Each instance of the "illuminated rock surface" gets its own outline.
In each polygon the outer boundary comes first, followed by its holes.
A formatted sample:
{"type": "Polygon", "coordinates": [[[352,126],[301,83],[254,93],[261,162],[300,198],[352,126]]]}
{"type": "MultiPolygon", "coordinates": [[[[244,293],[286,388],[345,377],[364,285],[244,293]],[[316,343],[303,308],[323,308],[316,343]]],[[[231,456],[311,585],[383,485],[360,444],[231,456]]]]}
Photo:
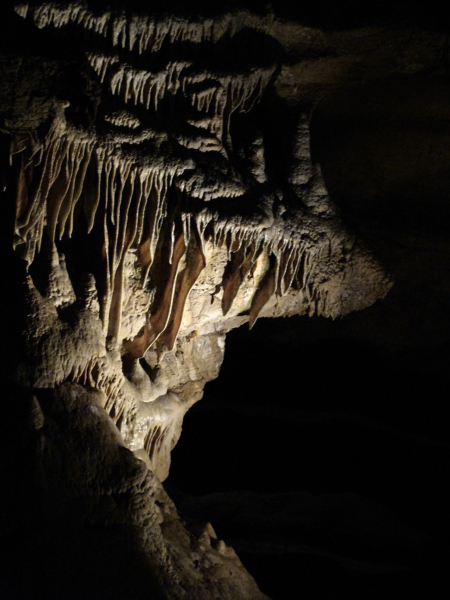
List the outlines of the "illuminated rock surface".
{"type": "MultiPolygon", "coordinates": [[[[3,19],[1,96],[2,258],[9,288],[2,295],[3,329],[9,343],[3,363],[12,400],[5,478],[11,489],[3,539],[19,541],[32,575],[22,578],[23,568],[12,553],[6,597],[117,598],[265,598],[232,549],[216,537],[213,526],[182,521],[161,484],[169,474],[171,452],[179,439],[185,412],[202,397],[204,384],[220,374],[227,331],[262,317],[300,316],[335,319],[369,307],[387,295],[404,252],[391,262],[392,248],[367,215],[380,206],[390,212],[389,198],[420,178],[395,155],[395,149],[408,152],[408,140],[433,141],[438,147],[431,171],[438,174],[433,201],[444,216],[446,136],[433,137],[433,123],[449,116],[442,99],[448,90],[441,34],[430,28],[380,24],[353,29],[306,24],[269,7],[234,6],[217,10],[200,7],[190,12],[170,4],[154,11],[135,2],[125,8],[98,2],[17,4],[3,19]],[[390,157],[383,135],[370,133],[372,158],[379,151],[380,159],[369,168],[349,141],[347,153],[333,147],[340,125],[357,136],[382,124],[389,114],[406,115],[401,143],[392,140],[390,157]],[[369,111],[372,95],[388,108],[369,111]],[[59,576],[40,576],[50,563],[59,576]],[[418,101],[404,96],[416,89],[418,101]],[[432,96],[425,118],[421,109],[432,96]],[[353,161],[359,167],[346,177],[353,161]],[[355,126],[362,114],[364,129],[355,126]]],[[[437,310],[447,299],[445,284],[438,284],[437,310]]],[[[406,245],[416,234],[401,229],[406,245]]]]}

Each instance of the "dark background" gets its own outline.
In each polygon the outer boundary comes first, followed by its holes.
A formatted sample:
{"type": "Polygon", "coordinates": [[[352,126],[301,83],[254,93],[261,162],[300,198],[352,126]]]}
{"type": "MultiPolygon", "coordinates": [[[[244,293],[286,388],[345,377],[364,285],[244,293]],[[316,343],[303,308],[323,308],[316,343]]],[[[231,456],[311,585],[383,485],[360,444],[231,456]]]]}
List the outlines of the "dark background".
{"type": "Polygon", "coordinates": [[[372,343],[355,339],[354,331],[362,317],[351,315],[335,323],[320,318],[296,317],[284,320],[261,319],[250,333],[245,327],[228,333],[224,364],[219,379],[206,385],[204,399],[188,412],[180,441],[173,452],[171,472],[166,486],[183,515],[212,522],[219,537],[234,547],[262,590],[275,600],[358,598],[444,598],[448,592],[449,493],[447,484],[450,456],[448,437],[448,376],[443,364],[450,350],[449,346],[412,352],[390,352],[372,343]]]}

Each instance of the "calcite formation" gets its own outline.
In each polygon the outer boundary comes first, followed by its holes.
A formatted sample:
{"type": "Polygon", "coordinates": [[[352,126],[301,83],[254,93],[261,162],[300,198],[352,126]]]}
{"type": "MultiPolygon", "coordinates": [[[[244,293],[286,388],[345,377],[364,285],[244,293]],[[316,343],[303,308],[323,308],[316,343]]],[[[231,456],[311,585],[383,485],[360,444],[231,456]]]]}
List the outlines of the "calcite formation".
{"type": "MultiPolygon", "coordinates": [[[[62,410],[74,440],[87,427],[88,447],[80,450],[79,482],[67,481],[66,488],[111,488],[121,494],[120,482],[108,483],[108,472],[118,460],[129,500],[124,512],[140,531],[140,547],[150,558],[163,598],[263,598],[231,549],[218,541],[211,526],[187,533],[160,484],[168,475],[171,451],[178,440],[186,410],[201,398],[204,384],[218,375],[224,352],[226,331],[248,322],[251,328],[259,316],[320,315],[335,318],[368,306],[385,295],[393,283],[357,236],[345,226],[328,194],[319,166],[311,160],[309,133],[312,99],[297,109],[295,135],[283,173],[277,173],[269,162],[277,150],[268,131],[271,107],[285,85],[283,35],[270,7],[257,14],[244,9],[187,15],[185,11],[108,7],[101,3],[35,2],[16,5],[16,12],[39,36],[76,48],[76,57],[51,57],[56,67],[40,109],[28,110],[16,102],[2,121],[4,203],[13,208],[10,233],[15,259],[22,270],[21,355],[11,372],[14,383],[29,391],[34,431],[47,431],[46,409],[52,421],[62,410]],[[108,453],[115,443],[128,452],[125,465],[111,449],[104,474],[95,458],[93,430],[103,431],[98,443],[108,453]],[[58,62],[74,70],[74,84],[58,84],[58,62]],[[93,412],[95,425],[80,423],[80,405],[93,412]],[[50,390],[54,397],[52,407],[41,398],[50,390]],[[83,479],[83,469],[92,470],[92,479],[83,479]]],[[[31,97],[41,81],[30,79],[27,93],[31,97]]],[[[13,93],[19,83],[12,78],[8,84],[13,93]]],[[[12,74],[15,57],[7,60],[12,74]]]]}

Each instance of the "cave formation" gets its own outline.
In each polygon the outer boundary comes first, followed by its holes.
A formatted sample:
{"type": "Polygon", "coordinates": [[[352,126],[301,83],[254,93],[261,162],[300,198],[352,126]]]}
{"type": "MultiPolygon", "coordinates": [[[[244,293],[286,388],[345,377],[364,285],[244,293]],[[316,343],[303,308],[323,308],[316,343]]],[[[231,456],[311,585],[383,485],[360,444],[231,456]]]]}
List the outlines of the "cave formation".
{"type": "MultiPolygon", "coordinates": [[[[374,344],[386,352],[445,346],[450,331],[446,313],[448,256],[444,223],[448,217],[448,36],[432,11],[407,14],[381,7],[367,17],[346,5],[339,14],[319,2],[315,9],[289,9],[288,3],[231,2],[221,7],[171,2],[16,2],[1,10],[2,360],[6,425],[2,463],[5,508],[1,519],[5,574],[1,581],[3,598],[267,599],[227,541],[220,540],[207,518],[208,508],[178,493],[180,514],[162,485],[170,473],[171,454],[179,439],[186,412],[203,397],[204,385],[219,376],[228,332],[248,324],[252,336],[257,318],[293,317],[265,331],[283,356],[294,336],[327,339],[335,335],[374,344]]],[[[259,377],[276,377],[282,363],[258,354],[259,377]]],[[[240,387],[247,370],[236,365],[233,385],[240,387]]],[[[301,597],[302,582],[289,598],[301,597]]],[[[255,335],[262,349],[266,333],[255,335]]],[[[184,452],[188,479],[189,447],[184,452]]]]}

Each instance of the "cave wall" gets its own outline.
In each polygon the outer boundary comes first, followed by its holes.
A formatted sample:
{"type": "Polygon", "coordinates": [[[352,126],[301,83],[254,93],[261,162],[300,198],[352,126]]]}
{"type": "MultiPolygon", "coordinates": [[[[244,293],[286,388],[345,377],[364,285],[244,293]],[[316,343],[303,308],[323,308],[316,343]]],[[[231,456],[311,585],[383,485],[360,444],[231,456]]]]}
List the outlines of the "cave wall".
{"type": "MultiPolygon", "coordinates": [[[[401,214],[411,198],[398,191],[414,189],[420,199],[424,193],[416,183],[430,176],[409,167],[413,158],[438,175],[434,203],[445,206],[445,137],[432,126],[446,117],[445,37],[434,29],[405,23],[363,23],[361,27],[331,27],[301,20],[269,6],[231,5],[217,10],[200,5],[191,11],[172,3],[152,11],[139,5],[34,2],[17,4],[2,20],[1,144],[3,192],[2,257],[10,281],[2,297],[4,338],[11,341],[3,361],[5,386],[11,389],[13,444],[19,445],[15,458],[6,464],[5,481],[12,486],[11,519],[5,540],[27,540],[27,556],[38,554],[44,531],[44,558],[62,537],[77,540],[61,573],[80,560],[81,580],[49,578],[37,586],[57,595],[63,584],[67,597],[95,597],[91,564],[107,545],[96,589],[112,588],[107,597],[119,597],[133,584],[133,598],[148,593],[167,598],[263,598],[254,581],[210,525],[183,524],[161,484],[169,472],[171,450],[178,441],[185,412],[202,397],[204,384],[219,374],[228,330],[260,318],[298,315],[337,318],[368,307],[386,296],[394,281],[390,247],[385,234],[386,211],[401,214]],[[422,149],[425,138],[439,160],[411,152],[413,139],[422,149]],[[34,523],[20,521],[32,494],[34,523]],[[120,566],[124,552],[137,572],[126,573],[120,566]],[[27,463],[25,482],[16,482],[18,465],[27,463]],[[380,123],[401,141],[386,139],[380,123]],[[403,98],[413,89],[417,95],[407,103],[403,98]],[[434,99],[425,117],[420,108],[434,99]],[[105,583],[115,571],[117,584],[105,583]]],[[[32,584],[20,582],[22,567],[16,567],[6,584],[9,595],[39,594],[32,584]]],[[[30,558],[36,573],[45,568],[30,558]]]]}

